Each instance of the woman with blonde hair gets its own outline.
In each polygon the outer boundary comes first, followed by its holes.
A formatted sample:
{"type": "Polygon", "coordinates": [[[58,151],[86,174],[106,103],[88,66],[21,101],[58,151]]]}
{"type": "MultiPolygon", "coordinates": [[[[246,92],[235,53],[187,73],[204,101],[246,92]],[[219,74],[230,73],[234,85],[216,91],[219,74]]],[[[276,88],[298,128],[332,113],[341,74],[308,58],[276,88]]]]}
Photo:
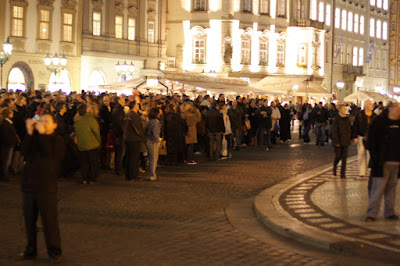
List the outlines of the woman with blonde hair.
{"type": "Polygon", "coordinates": [[[194,157],[193,152],[194,146],[197,142],[197,129],[196,124],[200,121],[201,117],[200,111],[191,103],[185,102],[181,105],[181,109],[182,113],[181,116],[184,121],[186,122],[187,132],[183,132],[185,133],[185,141],[186,145],[185,149],[186,153],[185,152],[186,158],[186,163],[189,165],[194,165],[198,163],[194,160],[194,157]]]}

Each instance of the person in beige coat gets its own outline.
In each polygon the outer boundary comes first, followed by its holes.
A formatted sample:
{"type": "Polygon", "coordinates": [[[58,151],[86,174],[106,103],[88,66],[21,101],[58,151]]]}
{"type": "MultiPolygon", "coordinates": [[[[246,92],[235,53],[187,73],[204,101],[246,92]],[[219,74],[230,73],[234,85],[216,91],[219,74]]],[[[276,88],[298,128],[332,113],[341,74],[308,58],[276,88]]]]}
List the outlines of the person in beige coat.
{"type": "Polygon", "coordinates": [[[201,117],[200,111],[191,103],[184,102],[181,107],[182,117],[182,119],[186,122],[187,128],[187,132],[185,132],[186,154],[186,163],[190,165],[194,165],[198,163],[194,160],[193,150],[194,146],[197,142],[197,130],[196,126],[199,121],[200,121],[201,117]]]}

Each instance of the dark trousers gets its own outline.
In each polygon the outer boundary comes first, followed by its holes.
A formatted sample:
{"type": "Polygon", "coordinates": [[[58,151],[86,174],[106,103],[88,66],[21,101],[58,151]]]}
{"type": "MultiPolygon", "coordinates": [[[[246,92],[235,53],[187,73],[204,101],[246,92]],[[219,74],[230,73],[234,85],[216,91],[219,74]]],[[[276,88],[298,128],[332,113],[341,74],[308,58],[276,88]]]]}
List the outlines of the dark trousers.
{"type": "Polygon", "coordinates": [[[303,138],[305,143],[309,143],[310,141],[309,133],[311,125],[310,123],[304,123],[303,128],[303,138]]]}
{"type": "Polygon", "coordinates": [[[100,164],[102,168],[106,169],[110,167],[110,158],[109,153],[106,148],[107,142],[107,134],[101,136],[100,154],[100,164]]]}
{"type": "Polygon", "coordinates": [[[117,173],[121,173],[123,169],[123,160],[125,153],[126,148],[125,143],[122,136],[118,137],[115,137],[116,148],[115,153],[115,172],[117,173]]]}
{"type": "Polygon", "coordinates": [[[0,148],[0,180],[9,180],[9,169],[11,164],[14,147],[15,146],[7,146],[1,145],[0,148]]]}
{"type": "Polygon", "coordinates": [[[334,173],[336,173],[337,166],[340,160],[342,162],[341,165],[341,177],[345,177],[346,168],[346,164],[348,151],[348,146],[335,146],[334,150],[335,150],[334,168],[333,169],[334,173]]]}
{"type": "Polygon", "coordinates": [[[222,133],[209,133],[209,144],[210,160],[218,160],[221,152],[222,144],[222,133]]]}
{"type": "Polygon", "coordinates": [[[186,144],[186,161],[189,162],[193,162],[194,160],[194,156],[193,152],[194,148],[194,144],[193,143],[191,144],[186,144]]]}
{"type": "Polygon", "coordinates": [[[98,148],[86,151],[80,151],[79,153],[80,157],[81,169],[82,179],[85,181],[97,181],[98,173],[98,167],[99,161],[98,157],[99,153],[99,149],[98,148]]]}
{"type": "Polygon", "coordinates": [[[61,243],[58,220],[57,201],[57,194],[55,193],[40,194],[36,193],[23,193],[23,209],[27,240],[27,245],[25,250],[25,254],[35,256],[37,255],[37,230],[36,226],[38,214],[40,214],[43,226],[47,250],[49,257],[53,257],[62,254],[61,243]]]}
{"type": "Polygon", "coordinates": [[[138,179],[139,169],[140,148],[140,142],[126,142],[126,163],[125,174],[126,180],[138,179]]]}
{"type": "Polygon", "coordinates": [[[268,148],[270,148],[272,147],[271,142],[271,128],[257,128],[256,134],[257,138],[257,145],[260,146],[267,145],[268,148]]]}

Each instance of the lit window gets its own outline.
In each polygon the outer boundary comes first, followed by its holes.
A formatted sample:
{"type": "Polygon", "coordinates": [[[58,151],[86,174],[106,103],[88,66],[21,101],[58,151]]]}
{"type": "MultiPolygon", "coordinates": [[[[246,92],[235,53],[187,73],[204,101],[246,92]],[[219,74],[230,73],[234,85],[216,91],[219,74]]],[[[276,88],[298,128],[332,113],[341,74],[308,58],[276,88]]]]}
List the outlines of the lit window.
{"type": "Polygon", "coordinates": [[[350,12],[348,14],[348,28],[347,28],[349,32],[352,32],[353,30],[353,14],[354,13],[350,12]]]}
{"type": "Polygon", "coordinates": [[[155,25],[154,21],[149,21],[148,24],[148,42],[150,43],[154,43],[155,41],[155,25]]]}
{"type": "Polygon", "coordinates": [[[319,4],[319,9],[318,13],[319,11],[318,21],[320,22],[324,22],[324,4],[325,3],[321,2],[319,4]]]}
{"type": "Polygon", "coordinates": [[[243,39],[241,43],[242,44],[241,51],[241,63],[244,64],[250,64],[251,56],[251,41],[248,39],[243,39]]]}
{"type": "Polygon", "coordinates": [[[313,20],[317,20],[317,0],[311,0],[311,14],[310,18],[313,20]]]}
{"type": "Polygon", "coordinates": [[[303,0],[297,0],[296,9],[296,13],[297,19],[304,19],[305,17],[305,7],[303,2],[301,1],[303,0]]]}
{"type": "Polygon", "coordinates": [[[347,28],[347,12],[346,10],[342,10],[341,24],[341,28],[342,30],[346,30],[347,28]]]}
{"type": "Polygon", "coordinates": [[[363,66],[364,60],[364,50],[363,48],[359,48],[358,59],[359,57],[358,64],[359,66],[363,66]]]}
{"type": "Polygon", "coordinates": [[[377,0],[377,6],[378,8],[382,8],[382,0],[377,0]]]}
{"type": "Polygon", "coordinates": [[[194,0],[194,11],[206,11],[206,1],[204,0],[194,0]]]}
{"type": "Polygon", "coordinates": [[[285,44],[281,42],[277,44],[277,65],[279,66],[283,66],[285,63],[285,44]]]}
{"type": "Polygon", "coordinates": [[[371,6],[375,6],[375,0],[370,0],[370,4],[371,6]]]}
{"type": "Polygon", "coordinates": [[[382,36],[381,37],[382,33],[382,22],[379,20],[377,20],[376,23],[376,38],[379,38],[379,40],[382,36]]]}
{"type": "Polygon", "coordinates": [[[264,41],[261,41],[260,44],[260,65],[267,65],[268,63],[268,42],[264,41]]]}
{"type": "Polygon", "coordinates": [[[325,24],[328,26],[332,25],[331,24],[331,5],[327,4],[326,7],[325,14],[326,12],[325,20],[325,24]]]}
{"type": "MultiPolygon", "coordinates": [[[[389,6],[388,2],[389,4],[388,0],[383,0],[383,6],[384,10],[388,10],[389,6]]],[[[397,2],[394,2],[394,7],[396,3],[397,2]]],[[[394,9],[395,11],[395,8],[394,9]]]]}
{"type": "Polygon", "coordinates": [[[193,60],[195,64],[204,64],[205,62],[205,39],[194,39],[194,51],[193,56],[194,54],[193,60]]]}
{"type": "Polygon", "coordinates": [[[341,9],[337,8],[335,10],[335,28],[340,28],[340,10],[341,9]]]}
{"type": "Polygon", "coordinates": [[[286,17],[286,0],[277,0],[277,16],[280,17],[286,17]]]}
{"type": "Polygon", "coordinates": [[[382,34],[382,38],[385,40],[387,40],[388,36],[388,26],[387,22],[383,22],[382,34]]]}
{"type": "Polygon", "coordinates": [[[360,16],[360,34],[364,35],[365,29],[365,24],[364,26],[365,21],[364,16],[360,16]]]}
{"type": "Polygon", "coordinates": [[[101,13],[97,12],[94,12],[93,15],[93,35],[100,36],[101,34],[101,13]]]}
{"type": "Polygon", "coordinates": [[[116,38],[120,38],[121,40],[123,33],[123,17],[121,16],[116,16],[115,19],[115,34],[116,38]]]}
{"type": "Polygon", "coordinates": [[[306,47],[304,45],[300,45],[299,47],[298,45],[297,56],[297,64],[300,65],[305,65],[306,63],[306,47]]]}
{"type": "Polygon", "coordinates": [[[135,19],[133,18],[129,18],[128,23],[128,39],[131,40],[135,40],[135,19]]]}
{"type": "Polygon", "coordinates": [[[358,64],[358,49],[357,47],[353,47],[353,66],[357,66],[358,64]]]}
{"type": "Polygon", "coordinates": [[[12,36],[23,37],[24,35],[24,7],[17,6],[13,6],[12,18],[12,22],[11,31],[12,36]]]}
{"type": "Polygon", "coordinates": [[[260,9],[259,13],[262,14],[269,14],[269,0],[260,0],[260,9]]]}
{"type": "Polygon", "coordinates": [[[359,16],[360,15],[356,14],[354,16],[354,32],[357,33],[359,32],[359,16]]]}
{"type": "Polygon", "coordinates": [[[48,10],[40,10],[40,14],[39,31],[39,38],[42,39],[49,39],[49,33],[50,11],[48,10]]]}
{"type": "Polygon", "coordinates": [[[63,41],[70,42],[74,41],[73,40],[73,34],[72,36],[73,30],[73,14],[68,13],[64,13],[63,16],[63,41]]]}
{"type": "Polygon", "coordinates": [[[370,28],[370,37],[374,37],[375,35],[375,19],[371,18],[370,21],[370,26],[369,24],[370,28]]]}
{"type": "Polygon", "coordinates": [[[242,11],[245,12],[251,12],[251,0],[242,0],[242,11]]]}

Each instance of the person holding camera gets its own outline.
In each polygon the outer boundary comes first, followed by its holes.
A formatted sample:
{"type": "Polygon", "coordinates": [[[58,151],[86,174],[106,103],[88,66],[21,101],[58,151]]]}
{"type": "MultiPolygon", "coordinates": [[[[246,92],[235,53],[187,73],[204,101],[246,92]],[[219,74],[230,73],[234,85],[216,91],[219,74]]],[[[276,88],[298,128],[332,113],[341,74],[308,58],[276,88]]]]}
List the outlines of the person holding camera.
{"type": "Polygon", "coordinates": [[[24,260],[35,259],[37,255],[37,231],[36,224],[39,213],[40,214],[43,226],[47,250],[48,255],[53,263],[61,262],[61,244],[58,220],[57,199],[57,179],[60,174],[61,164],[65,150],[63,138],[54,132],[57,127],[54,117],[50,114],[44,114],[36,121],[29,118],[26,122],[27,135],[23,144],[23,153],[26,159],[26,163],[22,174],[21,185],[23,196],[23,211],[25,223],[27,242],[25,250],[18,257],[19,260],[24,260]]]}

